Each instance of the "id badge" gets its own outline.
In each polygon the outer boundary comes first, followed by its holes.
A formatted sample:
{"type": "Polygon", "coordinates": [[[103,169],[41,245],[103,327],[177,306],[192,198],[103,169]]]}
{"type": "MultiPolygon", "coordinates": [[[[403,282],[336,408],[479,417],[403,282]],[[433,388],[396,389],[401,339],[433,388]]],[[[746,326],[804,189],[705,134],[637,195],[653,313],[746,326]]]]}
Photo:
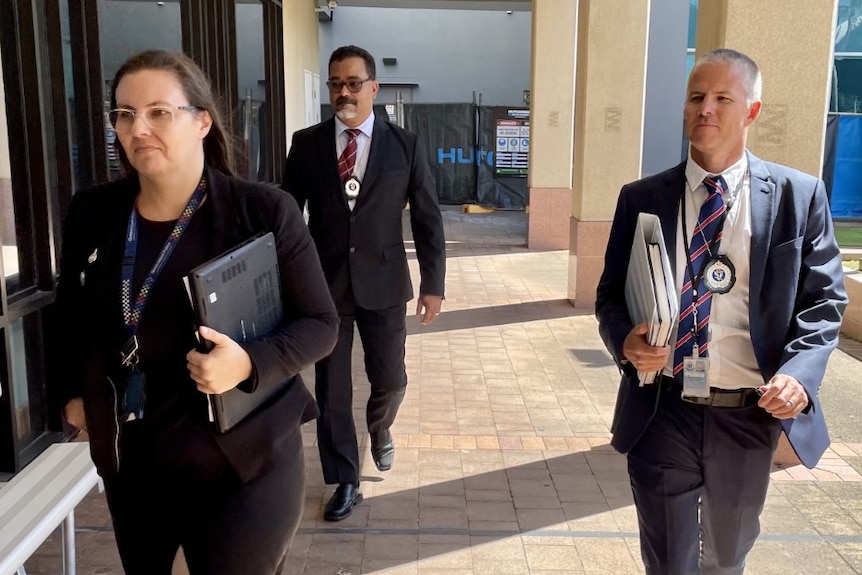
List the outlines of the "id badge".
{"type": "Polygon", "coordinates": [[[708,398],[710,395],[708,381],[708,358],[702,357],[686,356],[683,361],[683,396],[708,398]]]}
{"type": "Polygon", "coordinates": [[[126,380],[126,384],[123,402],[123,409],[124,421],[131,421],[143,419],[144,415],[145,393],[145,386],[146,378],[144,373],[136,368],[133,368],[129,373],[126,380]]]}

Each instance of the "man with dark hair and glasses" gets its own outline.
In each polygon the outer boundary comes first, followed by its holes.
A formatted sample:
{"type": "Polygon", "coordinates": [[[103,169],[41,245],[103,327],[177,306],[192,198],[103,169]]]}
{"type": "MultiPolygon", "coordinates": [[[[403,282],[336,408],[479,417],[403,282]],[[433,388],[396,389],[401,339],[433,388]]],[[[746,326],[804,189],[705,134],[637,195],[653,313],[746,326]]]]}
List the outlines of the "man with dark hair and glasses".
{"type": "Polygon", "coordinates": [[[402,229],[402,213],[407,204],[421,280],[416,308],[422,326],[432,322],[440,312],[444,293],[445,247],[442,219],[428,161],[416,135],[373,115],[373,103],[379,90],[374,59],[365,49],[346,45],[335,50],[330,57],[327,85],[335,117],[295,133],[285,167],[282,188],[293,195],[300,207],[308,206],[310,230],[341,319],[339,340],[332,355],[316,364],[316,397],[321,413],[318,422],[318,443],[325,483],[339,485],[325,508],[324,518],[330,522],[345,519],[362,499],[359,489],[359,451],[353,415],[353,396],[351,362],[354,328],[358,326],[371,393],[365,410],[373,461],[380,471],[391,469],[395,446],[390,431],[408,384],[405,367],[406,303],[414,297],[402,229]]]}

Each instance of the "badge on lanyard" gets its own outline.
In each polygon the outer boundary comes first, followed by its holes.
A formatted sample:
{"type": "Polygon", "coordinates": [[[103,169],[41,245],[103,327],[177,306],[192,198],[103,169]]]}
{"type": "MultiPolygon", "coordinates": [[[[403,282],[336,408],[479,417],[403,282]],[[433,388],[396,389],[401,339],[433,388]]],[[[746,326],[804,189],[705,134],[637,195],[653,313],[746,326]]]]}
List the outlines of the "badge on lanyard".
{"type": "Polygon", "coordinates": [[[736,282],[735,269],[729,258],[725,255],[719,255],[712,259],[707,263],[703,272],[703,281],[706,288],[714,294],[721,294],[728,293],[736,282]]]}
{"type": "Polygon", "coordinates": [[[346,195],[349,200],[354,200],[358,197],[360,190],[360,184],[359,180],[355,177],[351,177],[344,183],[344,190],[346,195]]]}
{"type": "Polygon", "coordinates": [[[708,398],[710,394],[708,382],[708,375],[709,363],[708,358],[697,356],[697,347],[696,345],[692,356],[686,356],[683,360],[683,390],[682,395],[689,397],[701,397],[708,398]]]}

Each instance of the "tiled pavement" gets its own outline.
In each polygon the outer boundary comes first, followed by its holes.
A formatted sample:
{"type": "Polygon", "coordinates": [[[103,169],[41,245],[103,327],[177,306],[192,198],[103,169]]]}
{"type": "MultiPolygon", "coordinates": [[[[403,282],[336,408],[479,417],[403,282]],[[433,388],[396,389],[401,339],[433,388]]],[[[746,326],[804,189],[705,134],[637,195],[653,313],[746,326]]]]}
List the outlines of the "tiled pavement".
{"type": "MultiPolygon", "coordinates": [[[[365,434],[362,489],[366,499],[347,520],[333,524],[321,520],[322,507],[333,489],[322,484],[313,425],[304,430],[308,468],[306,513],[283,573],[293,575],[356,575],[367,573],[431,575],[560,574],[641,574],[636,520],[623,458],[608,446],[609,432],[618,376],[599,339],[591,310],[573,309],[566,300],[567,252],[530,252],[524,246],[526,218],[522,211],[471,215],[447,207],[448,275],[444,313],[430,327],[409,323],[408,350],[409,392],[393,429],[397,448],[394,469],[379,474],[371,461],[365,434]]],[[[848,342],[833,355],[827,380],[836,392],[833,400],[825,387],[822,394],[833,428],[833,446],[818,468],[810,472],[800,466],[775,469],[762,522],[764,531],[749,558],[749,575],[862,573],[862,430],[858,423],[858,343],[848,342]]],[[[95,492],[77,509],[79,566],[80,574],[120,573],[103,497],[95,492]]],[[[26,566],[30,575],[59,572],[59,536],[55,535],[26,566]]],[[[361,369],[356,370],[355,416],[361,430],[368,387],[361,369]]],[[[362,366],[358,348],[354,365],[362,366]]]]}

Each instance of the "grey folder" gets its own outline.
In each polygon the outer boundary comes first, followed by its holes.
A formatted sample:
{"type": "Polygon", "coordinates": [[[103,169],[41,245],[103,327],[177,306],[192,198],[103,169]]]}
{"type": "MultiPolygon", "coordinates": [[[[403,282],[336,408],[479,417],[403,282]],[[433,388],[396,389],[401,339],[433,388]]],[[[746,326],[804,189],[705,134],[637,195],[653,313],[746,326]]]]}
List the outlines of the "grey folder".
{"type": "MultiPolygon", "coordinates": [[[[636,325],[646,322],[649,326],[647,340],[650,345],[659,346],[668,345],[679,310],[679,299],[663,236],[659,218],[655,214],[639,213],[637,222],[630,257],[625,290],[626,303],[632,322],[636,325]]],[[[654,382],[659,373],[638,373],[641,384],[654,382]]]]}
{"type": "MultiPolygon", "coordinates": [[[[283,312],[275,241],[272,232],[253,237],[227,252],[193,269],[187,277],[189,291],[198,324],[209,327],[227,335],[239,343],[266,335],[282,324],[283,312]]],[[[250,394],[237,388],[221,394],[209,394],[211,417],[220,433],[229,430],[279,391],[278,387],[265,393],[259,389],[250,394]]]]}

